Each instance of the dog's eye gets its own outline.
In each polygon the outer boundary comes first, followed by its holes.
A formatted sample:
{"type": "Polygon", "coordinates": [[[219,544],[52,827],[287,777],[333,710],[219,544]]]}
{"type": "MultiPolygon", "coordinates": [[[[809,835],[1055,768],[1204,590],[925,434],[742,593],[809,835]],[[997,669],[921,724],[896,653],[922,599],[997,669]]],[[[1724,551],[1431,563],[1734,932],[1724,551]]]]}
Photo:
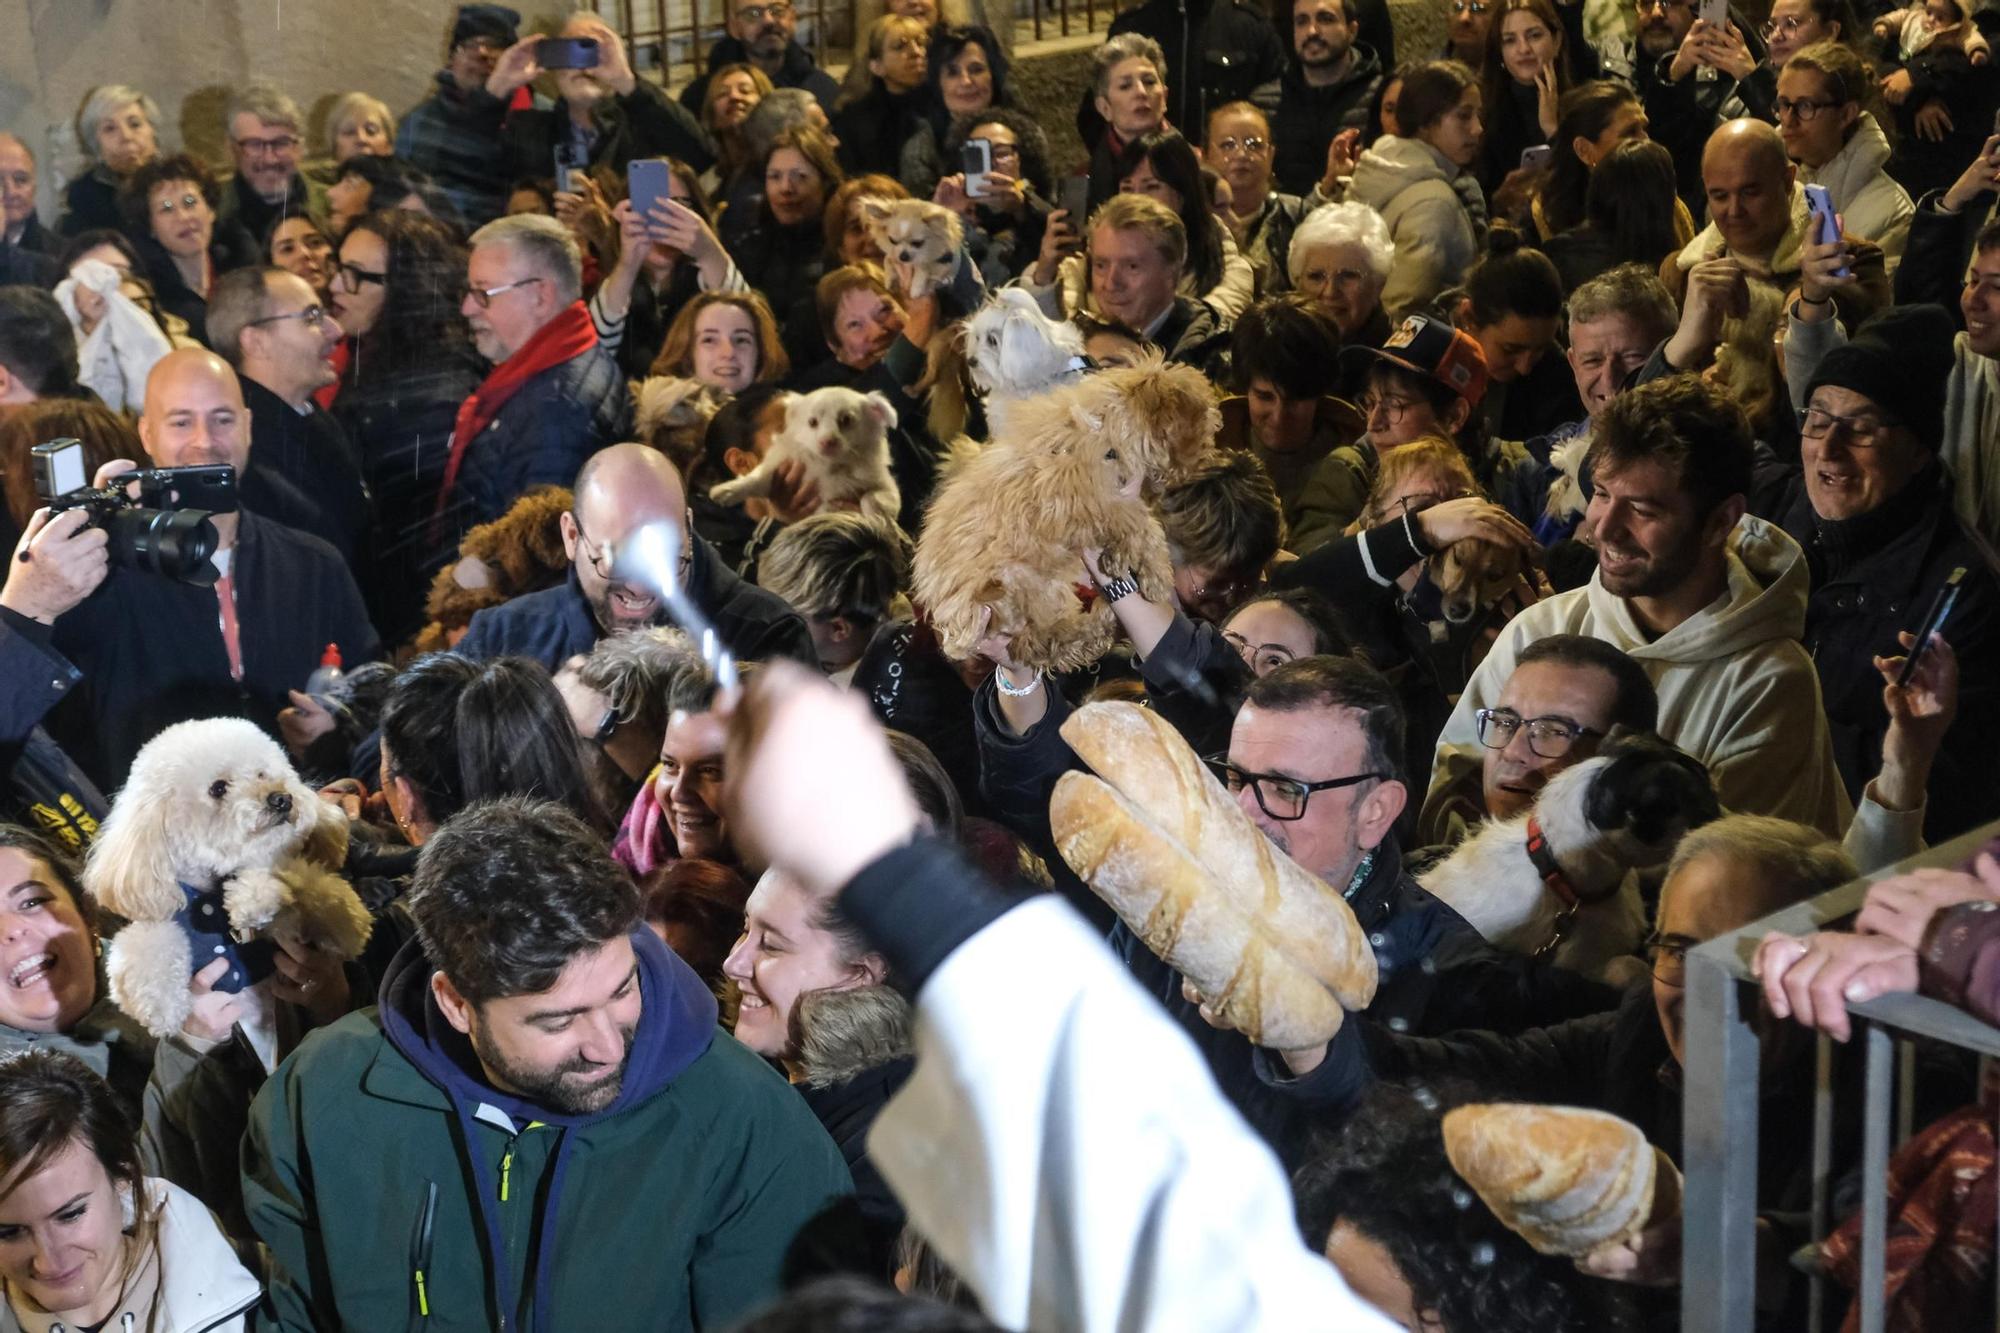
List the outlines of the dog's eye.
{"type": "Polygon", "coordinates": [[[851,429],[854,419],[852,414],[847,412],[842,412],[838,419],[838,428],[843,431],[851,429]]]}
{"type": "Polygon", "coordinates": [[[990,347],[997,347],[999,339],[996,333],[988,333],[985,337],[986,344],[990,347]]]}
{"type": "Polygon", "coordinates": [[[225,796],[229,785],[226,780],[219,779],[212,783],[208,790],[208,794],[212,799],[219,800],[225,796]]]}

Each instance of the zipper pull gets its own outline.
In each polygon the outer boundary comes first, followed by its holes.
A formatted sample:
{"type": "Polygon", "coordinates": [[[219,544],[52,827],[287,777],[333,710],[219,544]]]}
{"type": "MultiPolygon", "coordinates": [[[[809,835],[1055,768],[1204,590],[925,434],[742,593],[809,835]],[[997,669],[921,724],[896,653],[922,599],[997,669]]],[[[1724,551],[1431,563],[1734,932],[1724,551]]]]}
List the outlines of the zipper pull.
{"type": "Polygon", "coordinates": [[[505,1203],[509,1201],[509,1182],[513,1149],[511,1144],[503,1154],[499,1196],[500,1202],[505,1203]]]}
{"type": "Polygon", "coordinates": [[[430,1314],[427,1297],[427,1285],[425,1273],[422,1269],[416,1269],[414,1275],[420,1316],[427,1318],[430,1314]]]}

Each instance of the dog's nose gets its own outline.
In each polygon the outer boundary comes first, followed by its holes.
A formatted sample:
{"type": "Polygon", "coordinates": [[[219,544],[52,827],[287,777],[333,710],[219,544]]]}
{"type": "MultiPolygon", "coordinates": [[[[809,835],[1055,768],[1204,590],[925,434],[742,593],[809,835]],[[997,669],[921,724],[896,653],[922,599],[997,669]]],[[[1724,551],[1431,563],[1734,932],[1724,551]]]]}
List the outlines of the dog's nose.
{"type": "Polygon", "coordinates": [[[274,792],[267,796],[265,803],[268,809],[277,814],[286,815],[290,813],[293,804],[290,795],[284,792],[274,792]]]}

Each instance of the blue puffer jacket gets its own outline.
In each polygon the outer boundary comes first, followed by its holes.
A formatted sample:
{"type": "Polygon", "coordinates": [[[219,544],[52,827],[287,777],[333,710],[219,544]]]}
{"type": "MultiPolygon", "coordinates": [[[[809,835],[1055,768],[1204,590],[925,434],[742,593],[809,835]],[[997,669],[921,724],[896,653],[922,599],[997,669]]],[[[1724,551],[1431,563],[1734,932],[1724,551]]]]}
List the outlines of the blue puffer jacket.
{"type": "Polygon", "coordinates": [[[600,346],[529,379],[502,407],[482,435],[467,448],[453,494],[446,532],[454,540],[472,527],[501,517],[522,493],[541,483],[569,487],[585,459],[601,448],[631,437],[632,413],[626,382],[613,356],[600,346]]]}

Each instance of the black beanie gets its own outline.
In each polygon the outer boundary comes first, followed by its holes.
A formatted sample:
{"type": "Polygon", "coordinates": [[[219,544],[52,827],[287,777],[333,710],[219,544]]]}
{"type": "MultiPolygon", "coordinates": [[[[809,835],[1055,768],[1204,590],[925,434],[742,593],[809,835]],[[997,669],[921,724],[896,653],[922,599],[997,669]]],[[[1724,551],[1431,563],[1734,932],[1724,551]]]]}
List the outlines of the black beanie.
{"type": "Polygon", "coordinates": [[[457,11],[450,45],[455,48],[475,38],[489,38],[505,46],[512,46],[518,39],[517,34],[521,16],[515,9],[493,4],[478,3],[461,5],[457,11]]]}
{"type": "Polygon", "coordinates": [[[1946,386],[1955,364],[1955,325],[1944,309],[1936,304],[1907,304],[1884,309],[1860,325],[1848,342],[1832,349],[1822,358],[1806,389],[1807,401],[1820,385],[1844,388],[1868,398],[1885,414],[1911,430],[1921,447],[1935,451],[1942,443],[1946,386]]]}

